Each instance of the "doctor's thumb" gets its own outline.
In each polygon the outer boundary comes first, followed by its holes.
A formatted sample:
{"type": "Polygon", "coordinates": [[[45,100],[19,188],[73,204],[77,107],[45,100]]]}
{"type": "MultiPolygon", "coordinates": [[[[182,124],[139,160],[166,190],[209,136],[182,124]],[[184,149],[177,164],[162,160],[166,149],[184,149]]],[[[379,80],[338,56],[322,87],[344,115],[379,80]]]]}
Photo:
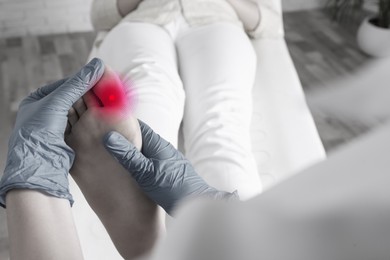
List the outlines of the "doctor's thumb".
{"type": "Polygon", "coordinates": [[[103,142],[106,149],[119,163],[121,163],[124,168],[128,170],[131,175],[135,178],[137,182],[141,181],[143,176],[152,170],[153,166],[152,162],[147,158],[130,142],[122,135],[119,132],[112,131],[104,136],[103,142]]]}

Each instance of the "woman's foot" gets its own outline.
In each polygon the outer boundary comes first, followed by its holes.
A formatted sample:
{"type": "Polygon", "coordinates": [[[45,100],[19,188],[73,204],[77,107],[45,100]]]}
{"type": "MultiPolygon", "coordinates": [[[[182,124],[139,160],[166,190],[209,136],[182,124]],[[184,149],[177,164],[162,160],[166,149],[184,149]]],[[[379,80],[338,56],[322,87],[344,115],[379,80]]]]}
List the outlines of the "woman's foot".
{"type": "MultiPolygon", "coordinates": [[[[129,174],[105,149],[102,143],[104,135],[111,131],[116,131],[122,134],[138,148],[141,148],[141,136],[137,119],[126,113],[119,115],[109,113],[100,105],[99,101],[91,90],[80,100],[75,105],[68,115],[70,126],[66,134],[66,142],[76,153],[75,161],[71,170],[71,174],[83,193],[88,202],[103,223],[115,245],[122,256],[127,259],[146,253],[151,249],[163,228],[164,219],[161,209],[143,193],[129,174]]],[[[112,72],[106,71],[105,76],[112,72]]]]}

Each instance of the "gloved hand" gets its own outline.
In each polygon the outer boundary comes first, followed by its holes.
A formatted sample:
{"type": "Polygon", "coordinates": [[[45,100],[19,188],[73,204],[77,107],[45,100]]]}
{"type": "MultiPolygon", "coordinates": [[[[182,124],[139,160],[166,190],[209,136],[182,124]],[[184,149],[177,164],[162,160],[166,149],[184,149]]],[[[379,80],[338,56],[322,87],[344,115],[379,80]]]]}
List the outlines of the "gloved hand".
{"type": "Polygon", "coordinates": [[[173,210],[182,200],[200,196],[209,197],[216,199],[238,199],[237,192],[230,193],[217,190],[209,185],[198,175],[189,161],[169,143],[158,135],[147,125],[139,120],[142,137],[142,153],[137,150],[129,141],[117,132],[111,132],[106,135],[104,139],[104,143],[106,148],[128,171],[134,178],[145,193],[160,206],[164,208],[167,213],[171,214],[173,210]]]}
{"type": "Polygon", "coordinates": [[[68,199],[72,205],[73,201],[69,189],[67,176],[75,156],[73,150],[67,146],[64,140],[64,134],[67,124],[67,117],[68,111],[76,101],[84,95],[102,77],[104,70],[104,63],[98,59],[94,59],[71,78],[61,80],[38,89],[22,101],[19,108],[14,129],[9,140],[8,155],[5,171],[0,183],[0,205],[5,207],[5,200],[6,192],[12,189],[34,189],[56,197],[68,199]]]}

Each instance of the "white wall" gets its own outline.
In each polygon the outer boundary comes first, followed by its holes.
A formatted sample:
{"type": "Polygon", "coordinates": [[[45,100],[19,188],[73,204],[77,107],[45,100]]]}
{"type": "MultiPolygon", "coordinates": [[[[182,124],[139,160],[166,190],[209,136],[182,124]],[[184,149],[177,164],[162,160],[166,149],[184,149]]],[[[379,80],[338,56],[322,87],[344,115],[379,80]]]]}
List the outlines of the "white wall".
{"type": "Polygon", "coordinates": [[[282,0],[283,6],[283,11],[294,11],[303,10],[314,9],[323,7],[327,0],[282,0]]]}
{"type": "Polygon", "coordinates": [[[0,0],[0,38],[19,36],[48,34],[70,32],[88,31],[93,29],[92,28],[89,16],[89,11],[92,0],[0,0]]]}
{"type": "MultiPolygon", "coordinates": [[[[92,0],[0,0],[0,38],[30,35],[37,35],[59,33],[87,31],[92,30],[89,15],[89,11],[92,0]]],[[[283,0],[283,11],[293,11],[317,8],[321,7],[326,0],[283,0]]]]}

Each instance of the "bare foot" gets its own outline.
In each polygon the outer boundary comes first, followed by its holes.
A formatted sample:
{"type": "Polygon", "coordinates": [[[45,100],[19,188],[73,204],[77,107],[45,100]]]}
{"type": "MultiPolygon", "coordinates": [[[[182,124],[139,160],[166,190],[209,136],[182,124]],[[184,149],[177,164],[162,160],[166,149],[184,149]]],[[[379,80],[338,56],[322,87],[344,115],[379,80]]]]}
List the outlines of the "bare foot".
{"type": "MultiPolygon", "coordinates": [[[[127,171],[107,152],[102,143],[104,135],[110,131],[116,131],[122,134],[138,148],[141,149],[141,135],[137,119],[127,113],[116,116],[112,114],[108,117],[104,107],[100,106],[96,96],[90,91],[74,105],[68,116],[71,127],[66,136],[66,142],[76,152],[76,158],[70,173],[83,193],[87,201],[103,223],[120,254],[127,260],[148,252],[153,246],[163,226],[162,212],[157,205],[146,196],[140,189],[127,171]]],[[[112,72],[106,70],[105,75],[112,72]]]]}

